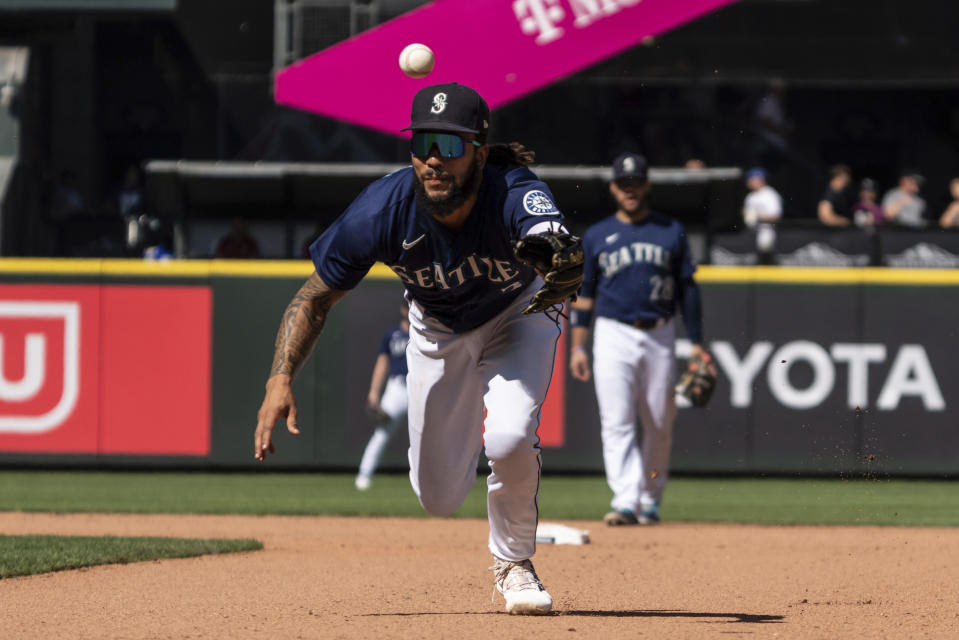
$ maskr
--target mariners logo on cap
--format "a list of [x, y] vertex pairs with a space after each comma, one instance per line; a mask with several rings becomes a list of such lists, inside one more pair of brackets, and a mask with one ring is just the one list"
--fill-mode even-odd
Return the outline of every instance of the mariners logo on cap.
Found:
[[448, 94], [441, 92], [434, 95], [431, 110], [432, 113], [437, 114], [442, 113], [446, 109], [447, 105], [447, 95]]
[[523, 201], [524, 209], [529, 213], [533, 215], [544, 215], [552, 213], [559, 213], [551, 199], [545, 192], [538, 190], [533, 190], [526, 194]]
[[623, 169], [627, 172], [631, 172], [635, 171], [635, 160], [631, 157], [626, 157], [623, 162]]

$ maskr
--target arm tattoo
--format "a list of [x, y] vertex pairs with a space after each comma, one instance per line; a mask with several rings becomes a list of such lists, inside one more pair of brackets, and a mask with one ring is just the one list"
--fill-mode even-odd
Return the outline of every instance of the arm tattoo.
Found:
[[346, 291], [334, 290], [329, 288], [318, 275], [314, 272], [297, 293], [285, 311], [276, 339], [274, 357], [270, 375], [284, 374], [294, 377], [311, 352], [324, 326], [327, 314], [334, 304], [345, 295]]

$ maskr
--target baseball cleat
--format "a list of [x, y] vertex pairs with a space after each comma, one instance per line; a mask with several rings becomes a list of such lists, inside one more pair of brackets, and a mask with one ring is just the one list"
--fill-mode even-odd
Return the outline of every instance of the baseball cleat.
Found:
[[372, 481], [371, 477], [362, 475], [358, 475], [355, 480], [355, 486], [357, 490], [364, 491], [370, 489], [372, 485]]
[[638, 523], [642, 525], [652, 525], [660, 522], [659, 507], [658, 503], [654, 503], [649, 505], [642, 505], [638, 519]]
[[609, 526], [635, 525], [639, 523], [639, 521], [636, 515], [632, 510], [626, 509], [622, 509], [609, 512], [604, 517], [604, 522]]
[[490, 568], [494, 574], [494, 583], [496, 588], [504, 597], [506, 601], [506, 612], [512, 615], [545, 615], [551, 611], [552, 600], [537, 576], [530, 560], [526, 560], [519, 562], [504, 561], [494, 557], [494, 563]]

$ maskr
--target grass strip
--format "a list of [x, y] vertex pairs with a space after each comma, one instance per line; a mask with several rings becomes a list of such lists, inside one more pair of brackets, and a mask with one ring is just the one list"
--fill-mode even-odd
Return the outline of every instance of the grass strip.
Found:
[[[0, 471], [0, 511], [288, 515], [328, 515], [425, 517], [404, 474], [376, 475], [372, 490], [361, 493], [354, 488], [352, 474], [255, 473], [80, 472]], [[955, 481], [899, 479], [671, 478], [661, 510], [666, 521], [748, 523], [761, 524], [941, 526], [959, 526], [959, 495]], [[607, 510], [611, 494], [601, 476], [548, 476], [542, 478], [539, 497], [541, 519], [599, 520]], [[481, 476], [455, 517], [486, 517], [485, 482]]]
[[262, 549], [263, 545], [259, 541], [250, 539], [190, 539], [155, 537], [101, 537], [79, 536], [23, 535], [0, 535], [0, 579], [88, 567], [106, 564], [122, 564], [166, 558], [184, 558], [212, 554], [219, 554]]

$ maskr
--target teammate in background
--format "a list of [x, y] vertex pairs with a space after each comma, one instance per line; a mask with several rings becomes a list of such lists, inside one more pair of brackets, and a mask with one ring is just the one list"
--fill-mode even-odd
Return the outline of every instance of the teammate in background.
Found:
[[[592, 316], [595, 311], [593, 348], [595, 387], [599, 407], [605, 469], [608, 483], [613, 492], [612, 510], [603, 518], [608, 525], [654, 524], [660, 520], [659, 508], [667, 482], [673, 423], [676, 415], [674, 388], [676, 374], [674, 352], [675, 326], [672, 320], [678, 304], [683, 310], [686, 331], [695, 352], [702, 352], [701, 304], [699, 290], [694, 280], [695, 267], [684, 228], [677, 221], [650, 211], [648, 201], [650, 190], [645, 157], [628, 153], [616, 157], [609, 189], [618, 207], [617, 212], [594, 225], [584, 233], [585, 277], [579, 298], [573, 303], [570, 369], [574, 378], [583, 382], [590, 379], [590, 364], [586, 349]], [[636, 426], [637, 412], [642, 426], [642, 446], [638, 441]]]
[[255, 458], [261, 460], [274, 450], [272, 432], [277, 419], [286, 418], [289, 432], [300, 433], [291, 383], [315, 344], [331, 307], [361, 280], [377, 260], [387, 264], [406, 285], [411, 338], [407, 349], [411, 485], [426, 512], [445, 517], [459, 508], [475, 482], [479, 457], [484, 447], [490, 466], [488, 485], [489, 548], [493, 555], [494, 585], [506, 598], [506, 611], [515, 614], [545, 614], [553, 603], [532, 567], [538, 515], [537, 500], [541, 461], [537, 430], [541, 406], [549, 385], [560, 326], [554, 313], [524, 313], [532, 296], [539, 293], [544, 280], [515, 257], [512, 241], [537, 234], [563, 232], [561, 213], [555, 208], [549, 188], [526, 167], [534, 157], [520, 144], [488, 146], [489, 107], [480, 95], [467, 87], [453, 83], [425, 87], [414, 96], [412, 107], [411, 165], [373, 182], [310, 248], [316, 269], [287, 308], [277, 337], [274, 360], [255, 434]]
[[398, 325], [390, 329], [383, 335], [374, 367], [367, 399], [367, 409], [376, 420], [377, 426], [365, 449], [355, 481], [356, 488], [361, 491], [369, 489], [372, 484], [372, 477], [391, 436], [398, 426], [406, 421], [408, 403], [406, 381], [407, 372], [406, 349], [409, 339], [408, 303], [404, 302], [400, 310], [402, 318]]
[[828, 186], [819, 203], [817, 212], [819, 220], [825, 225], [833, 227], [848, 227], [852, 222], [850, 217], [853, 197], [849, 189], [851, 181], [851, 170], [846, 164], [837, 164], [829, 168], [830, 180]]

